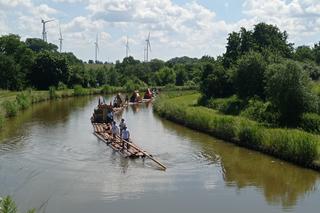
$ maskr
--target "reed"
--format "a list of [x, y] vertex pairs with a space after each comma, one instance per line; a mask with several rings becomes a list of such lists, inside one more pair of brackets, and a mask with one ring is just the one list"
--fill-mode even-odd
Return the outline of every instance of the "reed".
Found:
[[186, 126], [212, 135], [218, 138], [231, 142], [236, 143], [242, 146], [264, 152], [282, 159], [302, 165], [309, 165], [320, 156], [318, 149], [320, 142], [320, 140], [318, 136], [302, 131], [294, 129], [280, 129], [268, 128], [257, 122], [238, 116], [231, 116], [219, 114], [217, 111], [208, 108], [195, 105], [195, 103], [199, 97], [199, 94], [193, 94], [170, 98], [165, 95], [157, 99], [154, 104], [154, 111], [163, 117]]

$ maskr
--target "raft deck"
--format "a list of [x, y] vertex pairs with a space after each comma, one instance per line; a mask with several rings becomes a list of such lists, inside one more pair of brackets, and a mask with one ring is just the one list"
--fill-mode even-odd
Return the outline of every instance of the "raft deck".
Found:
[[[109, 146], [114, 150], [120, 153], [123, 157], [130, 158], [139, 158], [139, 157], [143, 158], [146, 156], [146, 152], [133, 143], [124, 142], [118, 137], [114, 139], [111, 133], [107, 129], [107, 125], [104, 123], [93, 123], [94, 133], [97, 137]], [[125, 148], [123, 148], [123, 143], [125, 143]], [[129, 148], [126, 148], [128, 144]]]

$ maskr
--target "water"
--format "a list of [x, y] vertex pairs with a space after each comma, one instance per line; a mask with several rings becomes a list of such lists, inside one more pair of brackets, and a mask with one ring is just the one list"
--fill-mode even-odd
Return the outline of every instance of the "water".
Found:
[[169, 168], [164, 173], [150, 160], [129, 160], [121, 157], [92, 134], [93, 129], [89, 121], [93, 109], [97, 103], [97, 97], [86, 97], [82, 98], [73, 98], [38, 104], [8, 122], [5, 130], [0, 135], [0, 195], [12, 195], [22, 211], [35, 207], [40, 212], [54, 213], [59, 212], [77, 213], [86, 212], [161, 212], [227, 212], [318, 212], [320, 196], [320, 173], [298, 167], [282, 161], [227, 143], [159, 118], [153, 113], [151, 105], [133, 106], [124, 111], [122, 115], [126, 121], [134, 141], [157, 158]]

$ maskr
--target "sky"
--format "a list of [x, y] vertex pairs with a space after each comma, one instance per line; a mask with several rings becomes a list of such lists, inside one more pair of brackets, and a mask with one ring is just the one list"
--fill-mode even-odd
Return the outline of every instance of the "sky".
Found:
[[200, 57], [204, 55], [217, 56], [224, 53], [228, 34], [234, 31], [239, 31], [241, 26], [251, 30], [258, 22], [264, 22], [278, 26], [283, 31], [287, 31], [289, 35], [289, 41], [297, 45], [312, 45], [320, 40], [320, 0], [185, 0], [54, 0], [0, 0], [0, 36], [11, 33], [20, 35], [22, 40], [32, 37], [37, 38], [42, 38], [42, 28], [41, 19], [55, 19], [46, 25], [48, 42], [59, 45], [59, 26], [60, 24], [63, 40], [62, 52], [72, 52], [79, 58], [86, 61], [95, 57], [95, 40], [97, 34], [99, 47], [98, 60], [112, 62], [123, 59], [126, 55], [126, 41], [128, 37], [130, 51], [129, 54], [138, 60], [144, 60], [145, 41], [150, 31], [151, 52], [148, 59], [156, 58], [167, 60], [174, 57], [186, 56], [193, 57]]

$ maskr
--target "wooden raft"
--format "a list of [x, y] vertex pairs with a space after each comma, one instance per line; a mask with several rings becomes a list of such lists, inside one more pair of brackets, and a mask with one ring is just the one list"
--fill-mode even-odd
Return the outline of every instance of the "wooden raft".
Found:
[[[94, 133], [96, 136], [108, 145], [113, 149], [118, 152], [124, 157], [137, 158], [141, 157], [145, 157], [144, 151], [143, 153], [141, 149], [134, 148], [138, 146], [137, 145], [132, 143], [132, 145], [133, 146], [129, 146], [129, 149], [124, 148], [123, 150], [122, 147], [122, 143], [123, 143], [119, 137], [118, 137], [115, 139], [113, 139], [113, 137], [111, 133], [106, 130], [107, 129], [107, 125], [104, 123], [93, 123]], [[125, 143], [130, 145], [131, 143], [123, 142]]]
[[[107, 124], [103, 123], [92, 123], [94, 130], [94, 134], [101, 140], [109, 146], [114, 150], [120, 153], [123, 157], [130, 158], [148, 158], [156, 163], [161, 169], [166, 170], [166, 167], [152, 156], [152, 155], [148, 153], [135, 144], [134, 143], [123, 140], [119, 137], [118, 137], [114, 139], [111, 133], [107, 128]], [[123, 143], [125, 143], [126, 147], [124, 148], [123, 147]], [[127, 146], [128, 146], [130, 147], [128, 149]]]

